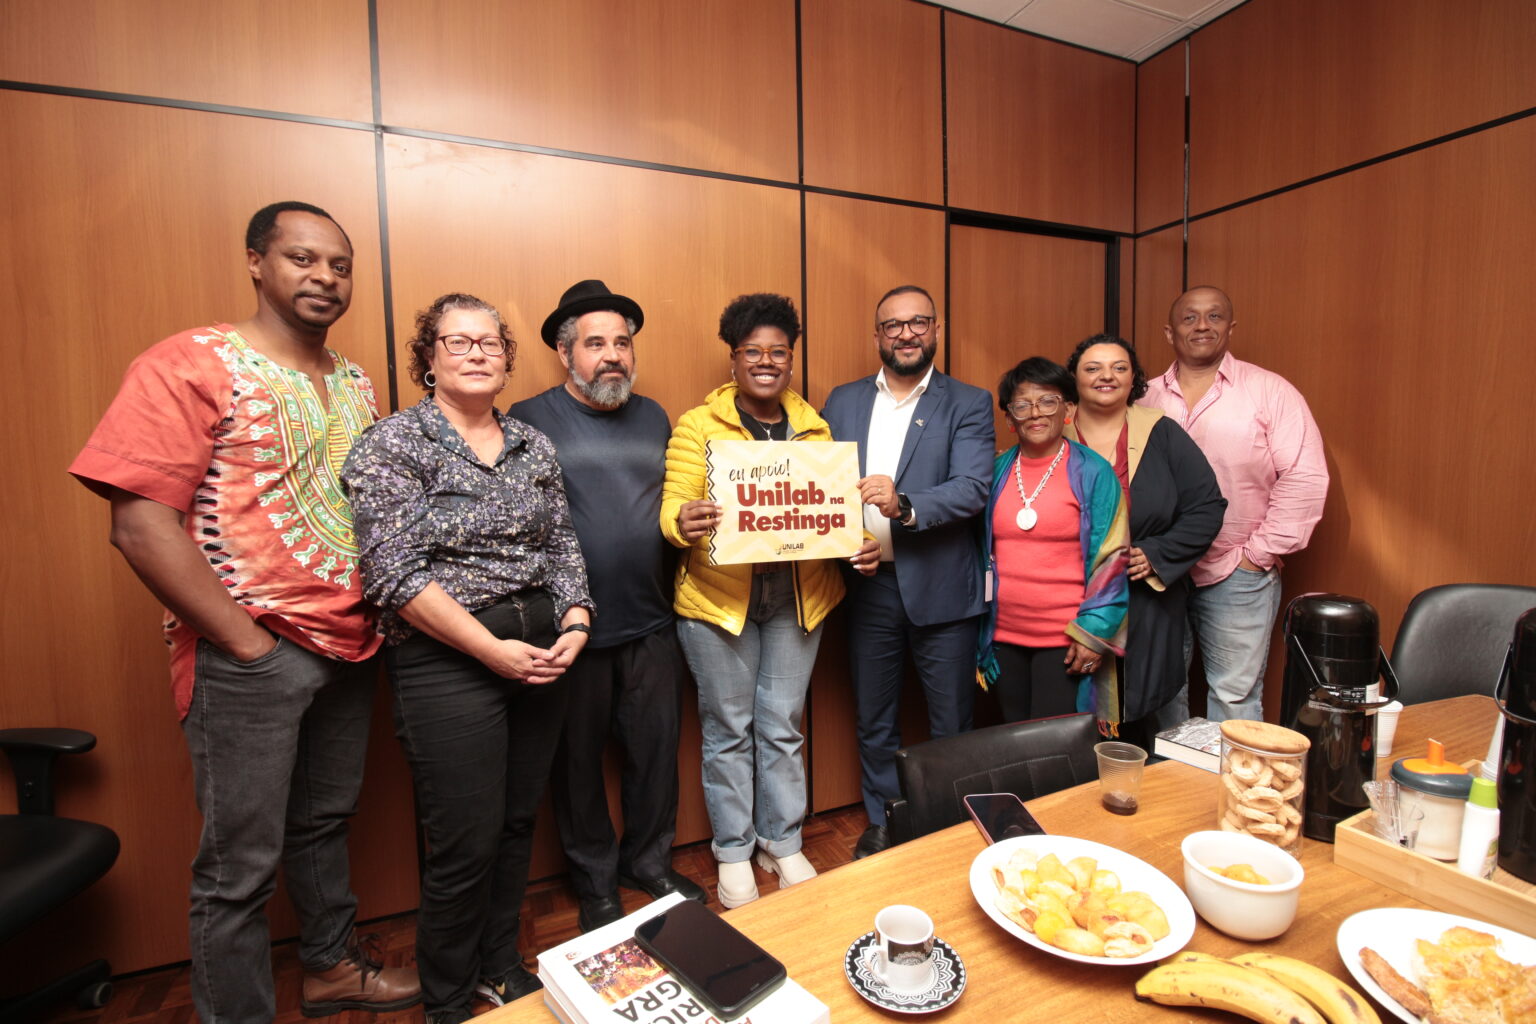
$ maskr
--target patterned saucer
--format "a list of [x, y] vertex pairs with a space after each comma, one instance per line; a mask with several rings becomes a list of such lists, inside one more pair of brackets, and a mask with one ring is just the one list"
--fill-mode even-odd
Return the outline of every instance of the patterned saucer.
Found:
[[844, 968], [846, 977], [856, 992], [866, 1000], [884, 1009], [900, 1013], [919, 1014], [938, 1011], [954, 1003], [963, 992], [966, 984], [966, 969], [959, 955], [943, 939], [934, 938], [934, 982], [926, 991], [910, 993], [893, 991], [870, 969], [876, 943], [876, 933], [871, 931], [854, 941], [845, 953]]

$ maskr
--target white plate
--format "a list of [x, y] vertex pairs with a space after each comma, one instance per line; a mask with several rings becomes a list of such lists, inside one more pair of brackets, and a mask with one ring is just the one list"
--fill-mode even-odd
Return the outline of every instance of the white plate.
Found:
[[1375, 982], [1361, 964], [1360, 948], [1367, 946], [1376, 951], [1400, 974], [1415, 982], [1412, 965], [1416, 939], [1438, 941], [1445, 930], [1460, 925], [1495, 936], [1499, 941], [1499, 954], [1507, 960], [1524, 965], [1536, 964], [1536, 940], [1502, 927], [1449, 913], [1407, 908], [1377, 908], [1356, 913], [1341, 923], [1336, 934], [1337, 949], [1343, 962], [1358, 983], [1374, 998], [1407, 1024], [1420, 1024], [1420, 1019], [1407, 1011]]
[[[1044, 835], [1017, 837], [1001, 841], [986, 848], [973, 861], [970, 872], [972, 894], [983, 910], [1002, 928], [1030, 945], [1058, 957], [1088, 964], [1133, 965], [1156, 961], [1177, 953], [1191, 940], [1195, 926], [1196, 914], [1182, 889], [1158, 869], [1135, 857], [1114, 848], [1088, 840], [1065, 836]], [[1144, 891], [1160, 907], [1168, 920], [1170, 934], [1154, 944], [1148, 952], [1136, 957], [1095, 957], [1074, 953], [1049, 945], [1002, 913], [995, 905], [997, 890], [991, 867], [1006, 861], [1020, 848], [1026, 848], [1042, 856], [1053, 853], [1064, 863], [1081, 856], [1096, 858], [1100, 869], [1111, 870], [1119, 877], [1123, 891]]]

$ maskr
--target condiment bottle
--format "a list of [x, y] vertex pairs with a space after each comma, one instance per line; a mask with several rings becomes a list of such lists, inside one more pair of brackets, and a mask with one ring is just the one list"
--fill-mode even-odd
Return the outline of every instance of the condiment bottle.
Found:
[[1218, 803], [1218, 827], [1226, 831], [1245, 832], [1272, 843], [1293, 854], [1299, 849], [1303, 816], [1302, 809], [1309, 739], [1299, 732], [1269, 723], [1229, 719], [1220, 725], [1222, 740], [1220, 768], [1221, 785]]
[[1494, 871], [1498, 855], [1499, 813], [1497, 806], [1497, 787], [1495, 782], [1486, 778], [1473, 778], [1463, 820], [1456, 868], [1463, 873], [1481, 878], [1490, 878]]
[[1473, 779], [1463, 766], [1445, 761], [1443, 744], [1430, 738], [1426, 758], [1402, 758], [1394, 763], [1390, 776], [1400, 785], [1400, 802], [1404, 821], [1408, 820], [1415, 809], [1421, 810], [1423, 815], [1414, 849], [1427, 856], [1452, 862], [1458, 858], [1464, 810]]

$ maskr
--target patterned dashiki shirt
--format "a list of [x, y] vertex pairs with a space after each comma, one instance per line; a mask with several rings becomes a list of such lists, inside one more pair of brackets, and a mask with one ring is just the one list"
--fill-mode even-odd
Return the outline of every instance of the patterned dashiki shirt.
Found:
[[344, 485], [355, 509], [365, 595], [382, 608], [386, 643], [397, 644], [416, 632], [396, 611], [434, 581], [466, 610], [479, 611], [525, 588], [540, 587], [552, 594], [557, 620], [574, 605], [593, 610], [582, 554], [572, 523], [562, 475], [553, 444], [543, 433], [520, 421], [493, 411], [503, 431], [503, 446], [493, 465], [486, 465], [448, 421], [429, 394], [416, 405], [382, 419], [358, 441], [343, 470]]
[[[334, 368], [325, 380], [329, 404], [323, 403], [307, 373], [280, 366], [252, 348], [230, 325], [222, 324], [173, 335], [140, 355], [129, 368], [119, 392], [69, 471], [103, 496], [113, 486], [183, 511], [185, 528], [232, 597], [266, 628], [319, 654], [346, 661], [363, 661], [379, 647], [374, 611], [363, 602], [351, 512], [340, 483], [340, 469], [354, 442], [377, 417], [373, 386], [359, 367], [328, 349]], [[171, 652], [172, 686], [179, 715], [188, 713], [194, 681], [196, 634], [168, 612], [164, 625]]]

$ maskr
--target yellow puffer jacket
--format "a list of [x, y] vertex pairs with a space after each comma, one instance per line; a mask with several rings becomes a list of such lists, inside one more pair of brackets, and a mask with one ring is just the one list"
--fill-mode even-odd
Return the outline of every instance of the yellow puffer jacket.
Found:
[[[739, 636], [745, 624], [753, 573], [752, 564], [710, 565], [707, 536], [691, 545], [683, 539], [676, 520], [683, 504], [706, 497], [706, 443], [711, 440], [752, 440], [752, 435], [742, 424], [735, 403], [737, 386], [733, 381], [716, 389], [707, 396], [704, 404], [684, 413], [674, 429], [667, 448], [660, 521], [661, 532], [673, 546], [688, 549], [677, 569], [674, 610], [682, 617], [708, 622]], [[817, 627], [843, 596], [845, 591], [837, 566], [830, 560], [792, 561], [799, 623], [807, 632]], [[832, 441], [829, 427], [808, 403], [791, 390], [785, 390], [780, 399], [789, 419], [792, 440]]]

